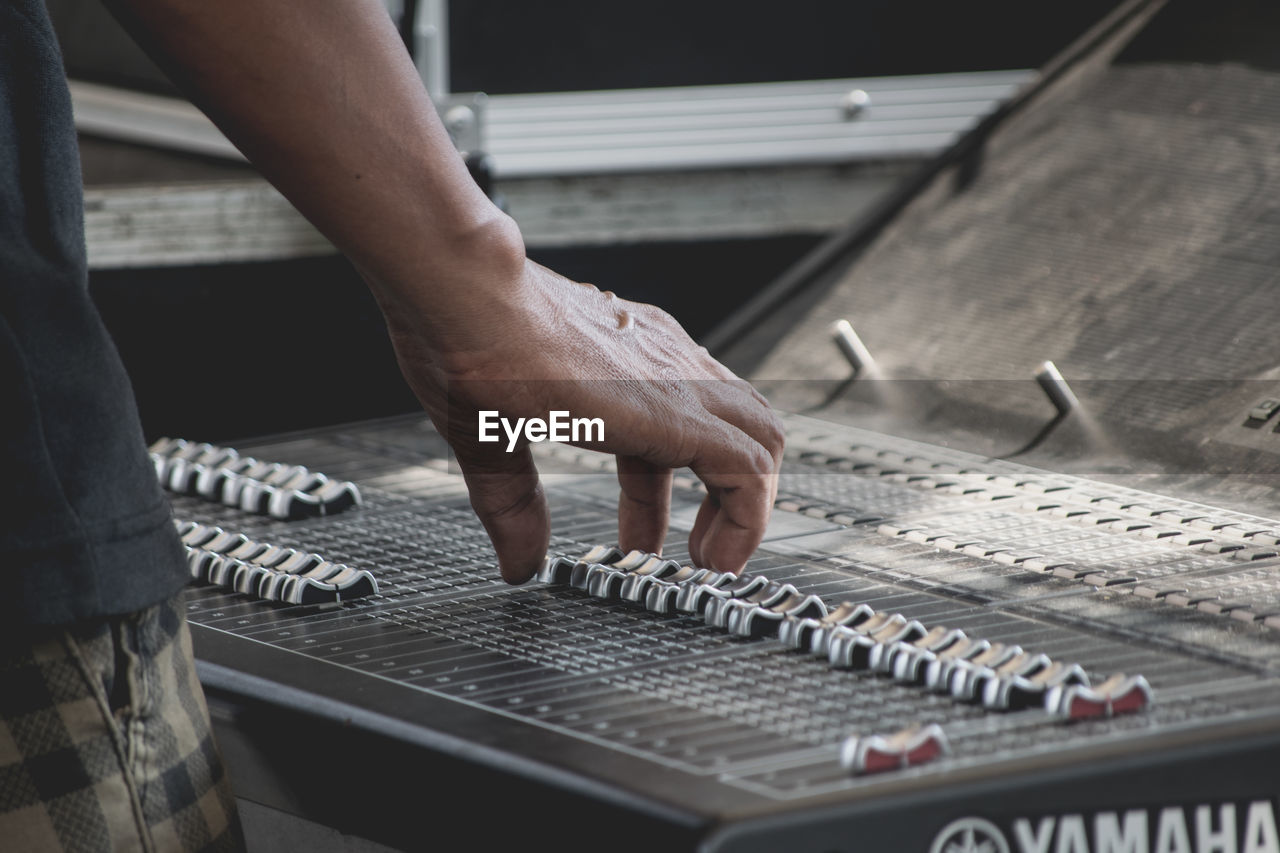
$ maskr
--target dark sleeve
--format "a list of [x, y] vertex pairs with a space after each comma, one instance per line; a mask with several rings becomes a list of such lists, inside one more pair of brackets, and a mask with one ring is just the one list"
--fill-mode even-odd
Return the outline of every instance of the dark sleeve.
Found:
[[60, 54], [42, 0], [18, 0], [0, 5], [0, 585], [0, 622], [60, 623], [139, 609], [171, 595], [187, 579], [180, 548], [170, 520], [170, 509], [150, 466], [128, 376], [88, 294], [78, 147]]

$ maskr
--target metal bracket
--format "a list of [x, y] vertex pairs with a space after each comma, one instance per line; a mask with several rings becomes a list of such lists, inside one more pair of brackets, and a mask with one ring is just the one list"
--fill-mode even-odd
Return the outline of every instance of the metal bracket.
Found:
[[455, 147], [465, 156], [485, 151], [485, 132], [487, 104], [487, 96], [483, 93], [459, 94], [448, 95], [435, 101], [436, 108]]
[[456, 149], [463, 155], [469, 171], [483, 191], [501, 207], [506, 206], [493, 190], [494, 169], [485, 145], [486, 97], [483, 93], [450, 93], [448, 6], [447, 0], [386, 0], [389, 7], [393, 2], [401, 7], [401, 15], [412, 14], [410, 48], [418, 72]]

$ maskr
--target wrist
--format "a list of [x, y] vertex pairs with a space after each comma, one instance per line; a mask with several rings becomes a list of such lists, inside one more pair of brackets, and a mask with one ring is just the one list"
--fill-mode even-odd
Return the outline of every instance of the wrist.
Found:
[[434, 233], [411, 251], [398, 255], [391, 264], [356, 264], [382, 310], [394, 342], [416, 339], [419, 345], [428, 347], [435, 360], [443, 364], [450, 355], [472, 351], [491, 343], [504, 322], [508, 322], [524, 297], [527, 261], [523, 239], [514, 220], [493, 206], [491, 214], [455, 224], [445, 233]]

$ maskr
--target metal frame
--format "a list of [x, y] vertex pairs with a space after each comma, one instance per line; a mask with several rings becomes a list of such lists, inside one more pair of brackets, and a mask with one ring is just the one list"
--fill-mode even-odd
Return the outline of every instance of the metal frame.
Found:
[[[929, 157], [943, 150], [1038, 76], [1026, 70], [774, 83], [514, 95], [448, 94], [436, 102], [461, 151], [486, 150], [499, 179], [850, 162]], [[185, 101], [73, 81], [71, 86], [77, 126], [84, 133], [234, 159], [244, 158], [202, 113]], [[862, 107], [851, 111], [847, 104], [859, 92]]]
[[415, 8], [412, 46], [415, 63], [429, 95], [439, 103], [450, 94], [448, 8], [447, 0], [408, 0]]
[[[502, 182], [502, 194], [529, 247], [535, 249], [635, 242], [744, 238], [827, 233], [844, 225], [851, 216], [887, 195], [919, 166], [915, 159], [850, 165], [694, 171], [675, 174], [652, 173], [534, 178]], [[86, 233], [90, 267], [100, 269], [274, 260], [327, 255], [335, 250], [268, 182], [251, 180], [86, 188]]]
[[[533, 248], [660, 239], [707, 239], [831, 231], [882, 196], [925, 159], [936, 155], [1038, 77], [1026, 70], [956, 74], [490, 96], [449, 92], [448, 0], [384, 0], [390, 16], [401, 23], [412, 14], [411, 46], [417, 68], [457, 149], [465, 154], [485, 154], [506, 204]], [[264, 181], [251, 179], [212, 183], [88, 188], [86, 226], [91, 267], [103, 268], [264, 260], [328, 254], [334, 249]], [[243, 162], [245, 158], [205, 115], [187, 101], [71, 80], [76, 128], [86, 135]]]
[[488, 148], [499, 177], [511, 177], [866, 161], [898, 157], [923, 157], [938, 153], [1035, 77], [1034, 71], [972, 73], [565, 93], [493, 96], [489, 99]]

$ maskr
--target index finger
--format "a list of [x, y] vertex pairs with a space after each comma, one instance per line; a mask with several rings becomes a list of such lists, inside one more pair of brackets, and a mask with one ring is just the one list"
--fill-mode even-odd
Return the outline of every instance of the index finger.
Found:
[[703, 431], [688, 466], [707, 486], [709, 499], [715, 506], [714, 514], [702, 533], [698, 548], [704, 566], [725, 572], [739, 573], [763, 538], [772, 511], [776, 463], [773, 453], [745, 432], [721, 420], [721, 429]]

